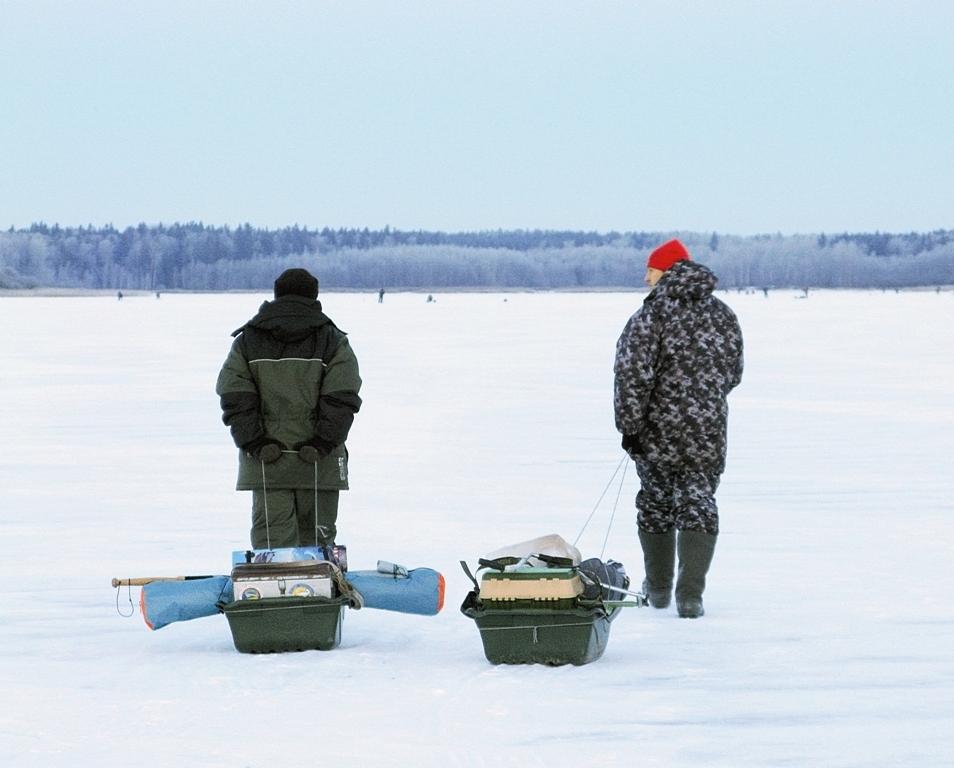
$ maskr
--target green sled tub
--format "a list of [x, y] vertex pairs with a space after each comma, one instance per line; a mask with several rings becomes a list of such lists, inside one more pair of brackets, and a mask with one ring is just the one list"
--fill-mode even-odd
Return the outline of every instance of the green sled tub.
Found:
[[514, 608], [490, 607], [492, 603], [481, 603], [471, 591], [461, 607], [462, 613], [475, 621], [480, 633], [486, 658], [493, 664], [541, 664], [555, 666], [568, 664], [583, 665], [599, 659], [605, 649], [609, 636], [610, 626], [621, 608], [615, 606], [607, 608], [601, 605], [578, 605], [570, 608], [552, 607], [527, 608], [522, 605]]
[[308, 597], [280, 597], [254, 600], [242, 600], [224, 604], [219, 608], [227, 617], [236, 650], [245, 653], [269, 653], [312, 650], [331, 650], [339, 645], [341, 638], [341, 626], [347, 599], [342, 597], [334, 598]]

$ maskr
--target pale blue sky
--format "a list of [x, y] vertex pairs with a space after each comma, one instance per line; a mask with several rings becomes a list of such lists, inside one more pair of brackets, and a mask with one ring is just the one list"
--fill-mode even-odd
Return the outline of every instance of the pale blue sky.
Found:
[[559, 0], [272, 2], [0, 2], [0, 228], [42, 220], [66, 225], [201, 220], [211, 224], [354, 226], [463, 230], [519, 228], [716, 231], [736, 234], [954, 229], [954, 1], [566, 2]]

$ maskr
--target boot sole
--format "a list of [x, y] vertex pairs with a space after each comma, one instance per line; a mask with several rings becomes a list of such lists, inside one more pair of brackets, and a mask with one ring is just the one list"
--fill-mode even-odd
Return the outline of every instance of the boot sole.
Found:
[[693, 602], [688, 604], [685, 603], [677, 604], [677, 611], [680, 618], [686, 618], [693, 619], [702, 617], [705, 614], [704, 609], [702, 604]]

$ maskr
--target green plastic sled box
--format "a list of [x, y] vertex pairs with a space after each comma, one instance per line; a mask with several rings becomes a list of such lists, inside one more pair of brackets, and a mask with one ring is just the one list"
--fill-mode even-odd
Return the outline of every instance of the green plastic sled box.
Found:
[[227, 617], [236, 650], [246, 653], [267, 653], [312, 650], [331, 650], [339, 645], [344, 611], [347, 604], [347, 598], [297, 597], [280, 597], [254, 600], [241, 600], [225, 604], [221, 609]]
[[534, 663], [554, 666], [567, 664], [582, 665], [597, 660], [603, 654], [609, 637], [610, 625], [620, 609], [616, 607], [605, 608], [601, 605], [585, 606], [579, 604], [573, 608], [545, 607], [518, 609], [495, 608], [493, 603], [483, 603], [471, 591], [461, 607], [463, 614], [474, 620], [479, 630], [486, 658], [493, 664], [525, 664]]

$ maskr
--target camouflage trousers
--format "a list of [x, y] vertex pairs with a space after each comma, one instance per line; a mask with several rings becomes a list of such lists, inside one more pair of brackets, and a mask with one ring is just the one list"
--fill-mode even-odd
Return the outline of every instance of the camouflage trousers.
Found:
[[[293, 490], [269, 490], [266, 495], [263, 491], [253, 491], [251, 542], [254, 549], [304, 546], [335, 543], [339, 490], [318, 490], [310, 489]], [[316, 507], [318, 534], [316, 542]]]
[[718, 510], [714, 495], [720, 480], [720, 475], [697, 470], [670, 471], [638, 458], [634, 458], [642, 489], [636, 495], [637, 523], [639, 529], [648, 533], [665, 533], [672, 529], [702, 532], [717, 536], [719, 529]]

